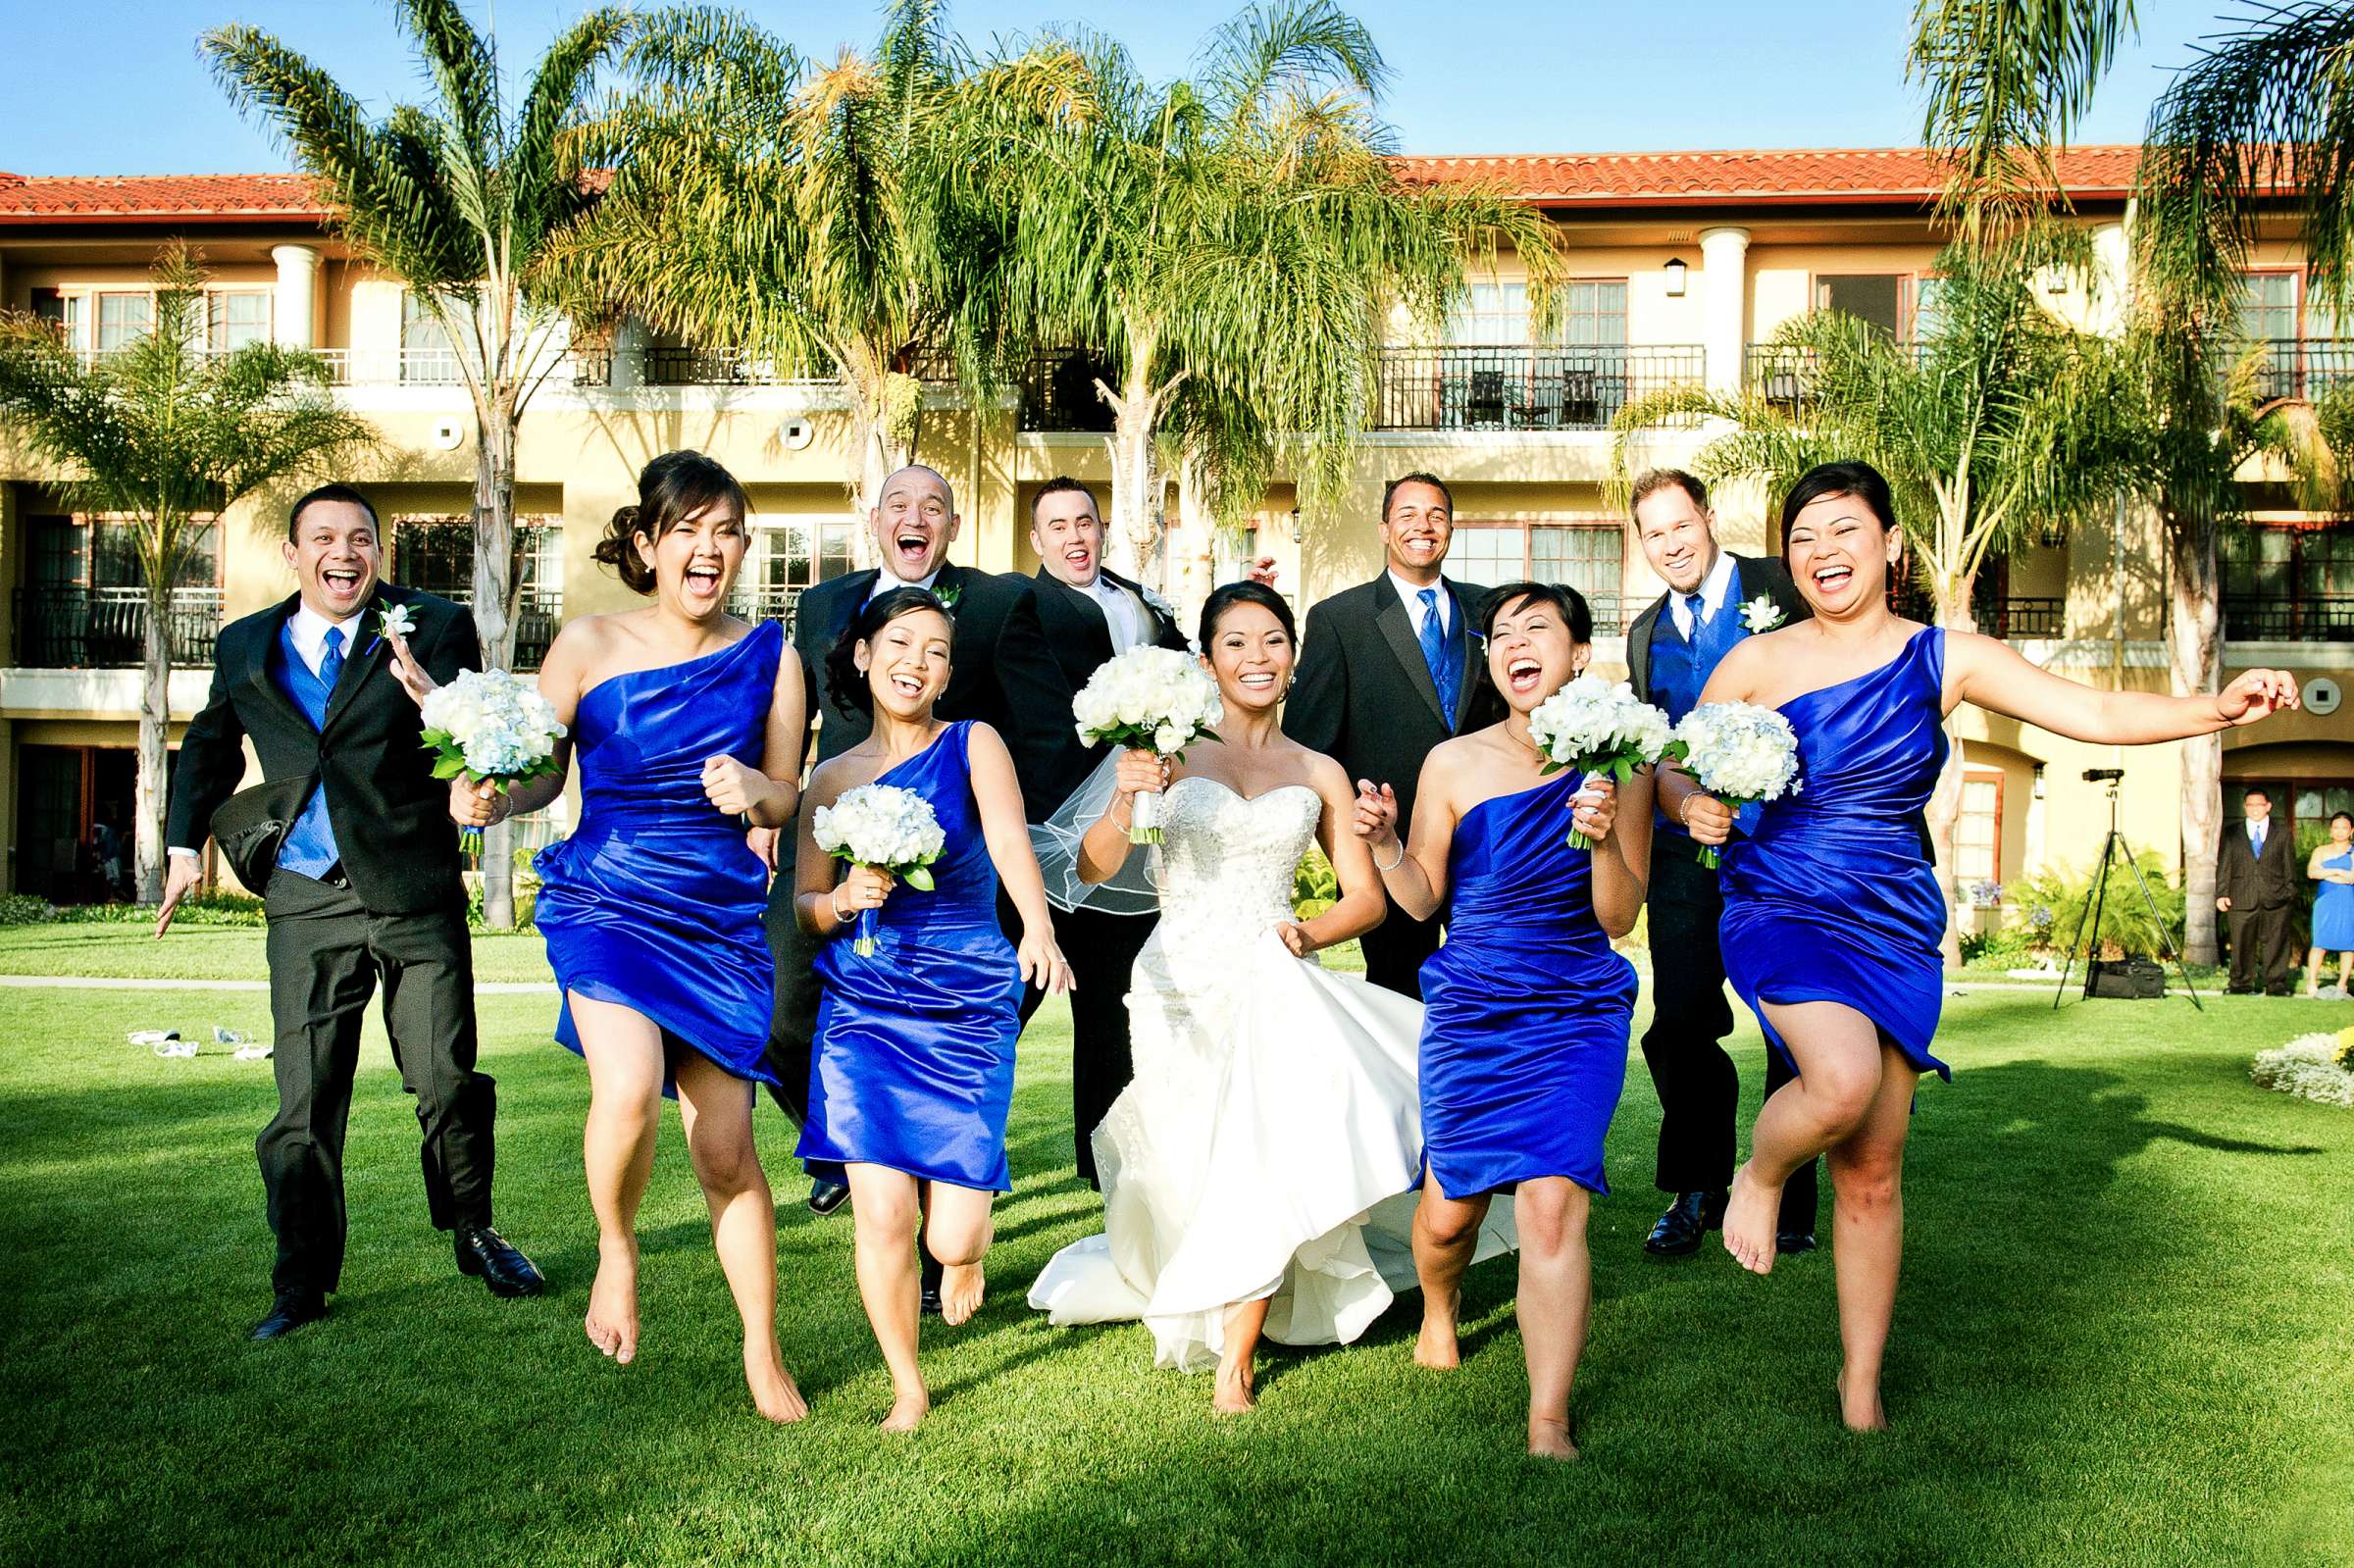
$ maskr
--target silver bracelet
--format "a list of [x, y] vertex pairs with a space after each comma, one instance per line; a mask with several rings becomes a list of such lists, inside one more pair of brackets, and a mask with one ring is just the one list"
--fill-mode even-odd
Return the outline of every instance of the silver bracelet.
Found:
[[1377, 872], [1386, 873], [1398, 869], [1403, 863], [1405, 857], [1404, 842], [1400, 840], [1398, 846], [1398, 857], [1387, 866], [1382, 865], [1376, 857], [1375, 863]]

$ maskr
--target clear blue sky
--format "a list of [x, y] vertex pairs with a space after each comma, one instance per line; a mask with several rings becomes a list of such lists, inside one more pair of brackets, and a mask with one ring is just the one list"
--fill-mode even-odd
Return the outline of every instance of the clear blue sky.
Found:
[[[1679, 148], [1901, 145], [1919, 140], [1919, 101], [1902, 78], [1910, 0], [1358, 0], [1395, 76], [1385, 108], [1407, 151], [1425, 153], [1650, 150]], [[0, 0], [0, 34], [17, 50], [0, 122], [0, 169], [25, 175], [258, 172], [287, 167], [282, 153], [229, 107], [194, 51], [200, 30], [232, 20], [260, 25], [320, 62], [375, 107], [425, 95], [381, 0]], [[976, 40], [1069, 21], [1120, 35], [1156, 76], [1180, 73], [1203, 34], [1231, 12], [1229, 5], [1186, 0], [966, 0], [951, 7], [952, 24]], [[2121, 58], [2079, 141], [2133, 140], [2168, 70], [2189, 60], [2195, 38], [2217, 30], [2226, 0], [2141, 0], [2140, 40]], [[807, 51], [823, 56], [872, 36], [873, 6], [746, 0], [743, 8]], [[583, 9], [578, 0], [465, 0], [479, 24], [492, 18], [509, 70], [526, 67], [559, 25]]]

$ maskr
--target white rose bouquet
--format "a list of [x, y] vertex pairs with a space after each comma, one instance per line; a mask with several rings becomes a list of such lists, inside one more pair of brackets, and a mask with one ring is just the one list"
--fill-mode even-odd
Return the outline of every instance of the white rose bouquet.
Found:
[[[1638, 767], [1654, 765], [1673, 749], [1671, 726], [1665, 712], [1635, 697], [1629, 683], [1610, 683], [1590, 674], [1580, 674], [1543, 702], [1529, 716], [1530, 734], [1548, 760], [1542, 771], [1546, 776], [1569, 767], [1591, 776], [1608, 776], [1623, 786]], [[1592, 841], [1573, 827], [1566, 840], [1571, 849], [1590, 850]]]
[[[493, 781], [502, 794], [515, 783], [554, 772], [554, 743], [567, 732], [534, 684], [506, 671], [463, 671], [456, 679], [429, 693], [422, 701], [423, 741], [436, 756], [433, 776], [443, 781], [463, 774], [470, 782]], [[461, 830], [462, 848], [469, 854], [480, 854], [483, 835], [479, 827]]]
[[[1797, 735], [1786, 718], [1775, 709], [1735, 701], [1706, 704], [1692, 710], [1672, 733], [1681, 749], [1682, 765], [1706, 791], [1733, 807], [1774, 799], [1799, 790]], [[1720, 863], [1714, 846], [1705, 846], [1701, 864], [1713, 869]]]
[[[847, 789], [829, 807], [817, 808], [811, 825], [816, 845], [834, 858], [883, 871], [917, 889], [930, 892], [936, 884], [927, 868], [945, 852], [945, 834], [931, 805], [920, 795], [905, 787], [872, 784]], [[860, 957], [871, 956], [878, 950], [876, 910], [861, 909], [853, 948]]]
[[[1214, 727], [1224, 716], [1216, 685], [1193, 655], [1172, 649], [1139, 645], [1100, 666], [1073, 701], [1079, 736], [1090, 744], [1105, 743], [1182, 758], [1183, 748], [1198, 739], [1214, 738]], [[1160, 841], [1156, 796], [1138, 795], [1130, 830], [1131, 842], [1149, 843]]]

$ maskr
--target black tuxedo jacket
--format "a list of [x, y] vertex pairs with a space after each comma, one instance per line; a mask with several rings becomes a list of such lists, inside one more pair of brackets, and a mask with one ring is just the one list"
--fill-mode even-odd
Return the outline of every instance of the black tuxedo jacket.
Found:
[[1331, 596], [1308, 610], [1295, 683], [1285, 708], [1284, 732], [1302, 744], [1336, 758], [1352, 778], [1390, 784], [1399, 801], [1402, 835], [1409, 823], [1423, 760], [1442, 740], [1479, 727], [1477, 694], [1485, 683], [1485, 656], [1475, 632], [1487, 600], [1487, 590], [1441, 579], [1452, 601], [1450, 627], [1464, 643], [1463, 676], [1456, 706], [1457, 722], [1450, 726], [1404, 602], [1386, 572], [1376, 580]]
[[2265, 846], [2261, 857], [2252, 850], [2244, 822], [2225, 828], [2218, 855], [2217, 893], [2231, 900], [2234, 912], [2286, 908], [2295, 900], [2299, 866], [2295, 852], [2294, 830], [2277, 817], [2268, 822]]
[[[1075, 695], [1100, 667], [1113, 657], [1114, 647], [1106, 617], [1097, 596], [1070, 586], [1041, 568], [1033, 580], [1034, 602], [1045, 638], [1070, 691]], [[1081, 746], [1074, 735], [1051, 780], [1045, 782], [1052, 798], [1046, 809], [1049, 812], [1083, 784], [1107, 748]], [[1106, 570], [1101, 576], [1135, 595], [1144, 608], [1151, 645], [1182, 651], [1190, 646], [1173, 618], [1148, 601], [1139, 583]]]
[[[1011, 754], [1031, 820], [1036, 821], [1061, 802], [1053, 787], [1068, 766], [1067, 755], [1079, 749], [1072, 719], [1072, 689], [1045, 638], [1029, 579], [1016, 575], [998, 576], [947, 563], [935, 581], [935, 591], [949, 599], [953, 626], [950, 680], [936, 709], [940, 719], [984, 721], [998, 733]], [[871, 568], [816, 584], [799, 595], [793, 639], [802, 661], [808, 714], [819, 721], [817, 758], [821, 763], [854, 746], [872, 733], [869, 717], [835, 705], [827, 683], [826, 658], [873, 592], [880, 572]]]
[[470, 610], [445, 599], [399, 586], [379, 585], [362, 617], [321, 730], [316, 729], [270, 672], [281, 630], [299, 604], [299, 594], [229, 625], [218, 635], [211, 694], [182, 736], [168, 816], [168, 843], [194, 848], [210, 836], [213, 815], [234, 793], [246, 768], [242, 742], [250, 736], [267, 784], [312, 776], [323, 784], [336, 843], [353, 891], [373, 914], [413, 913], [465, 904], [457, 832], [448, 815], [448, 784], [433, 777], [434, 758], [424, 748], [419, 709], [390, 669], [390, 651], [377, 631], [384, 605], [406, 606], [415, 625], [409, 642], [421, 665], [439, 683], [481, 666], [480, 638]]
[[[1733, 559], [1740, 578], [1740, 591], [1746, 600], [1765, 593], [1782, 610], [1786, 624], [1811, 617], [1811, 609], [1797, 589], [1787, 567], [1777, 559], [1734, 555]], [[1649, 679], [1652, 640], [1661, 616], [1666, 612], [1669, 596], [1663, 592], [1632, 624], [1627, 634], [1627, 657], [1630, 683], [1637, 696], [1645, 702], [1653, 701]], [[1738, 613], [1740, 605], [1728, 602], [1723, 608]]]

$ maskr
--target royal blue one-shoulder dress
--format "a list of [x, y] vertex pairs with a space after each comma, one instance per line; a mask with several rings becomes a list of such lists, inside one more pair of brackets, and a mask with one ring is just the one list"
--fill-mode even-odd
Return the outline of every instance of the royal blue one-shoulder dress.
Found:
[[1756, 832], [1725, 849], [1720, 936], [1727, 978], [1758, 1016], [1768, 1045], [1798, 1069], [1760, 1003], [1837, 1002], [1866, 1015], [1918, 1070], [1952, 1074], [1929, 1050], [1939, 1019], [1943, 986], [1942, 937], [1947, 916], [1931, 865], [1924, 855], [1920, 818], [1945, 760], [1942, 630], [1922, 629], [1887, 665], [1779, 705], [1798, 736], [1801, 791], [1765, 804]]
[[1015, 952], [998, 923], [998, 883], [971, 787], [967, 748], [971, 723], [948, 724], [928, 748], [884, 773], [874, 782], [908, 788], [928, 800], [944, 832], [945, 848], [932, 867], [933, 891], [897, 884], [879, 913], [878, 950], [863, 958], [855, 950], [852, 926], [825, 943], [815, 963], [821, 986], [808, 1098], [809, 1112], [795, 1154], [803, 1160], [878, 1164], [925, 1180], [998, 1192], [1010, 1189], [1005, 1134], [1012, 1090], [1022, 984]]
[[1418, 1061], [1426, 1168], [1448, 1197], [1463, 1198], [1538, 1178], [1564, 1177], [1597, 1193], [1606, 1192], [1603, 1140], [1623, 1089], [1636, 979], [1632, 966], [1614, 951], [1593, 911], [1591, 853], [1566, 846], [1580, 775], [1566, 774], [1533, 788], [1479, 802], [1458, 822], [1450, 853], [1451, 908], [1444, 943], [1419, 971], [1426, 1012]]
[[[599, 683], [581, 697], [572, 729], [581, 785], [581, 819], [574, 834], [538, 853], [536, 920], [564, 998], [554, 1034], [561, 1044], [582, 1050], [569, 1000], [576, 994], [631, 1008], [659, 1026], [669, 1051], [690, 1047], [739, 1078], [774, 1083], [762, 1061], [773, 1006], [773, 960], [762, 930], [768, 871], [747, 846], [742, 820], [714, 809], [704, 794], [700, 774], [707, 758], [724, 753], [757, 769], [764, 763], [767, 728], [784, 643], [781, 624], [768, 621], [727, 647], [682, 664], [627, 673]], [[665, 1092], [676, 1087], [667, 1068]]]

